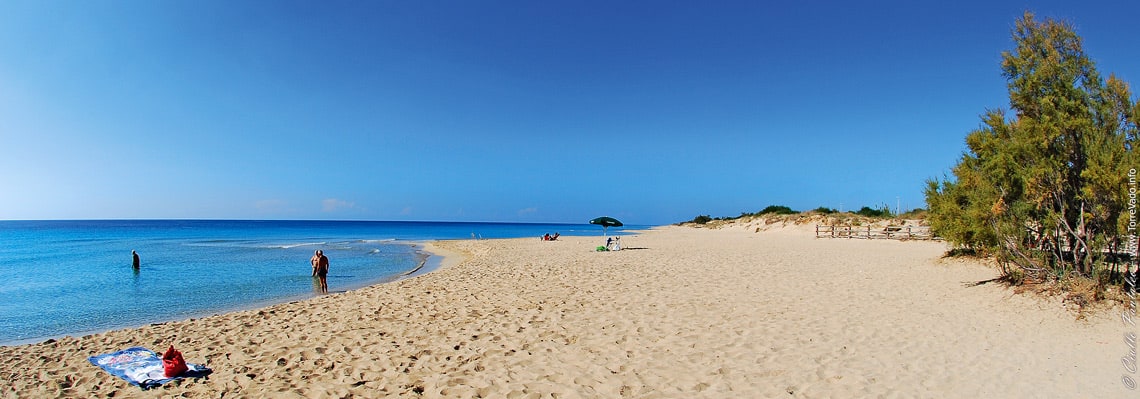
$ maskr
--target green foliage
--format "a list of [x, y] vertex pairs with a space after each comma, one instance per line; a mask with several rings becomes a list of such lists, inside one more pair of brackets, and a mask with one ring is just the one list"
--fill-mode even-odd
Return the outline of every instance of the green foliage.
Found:
[[786, 215], [795, 214], [800, 213], [788, 207], [780, 205], [770, 205], [755, 214], [756, 215], [764, 215], [769, 214]]
[[1127, 84], [1112, 76], [1103, 81], [1071, 25], [1049, 19], [1039, 23], [1030, 12], [1025, 14], [1012, 31], [1016, 49], [1002, 53], [1002, 74], [1007, 79], [1012, 116], [1001, 110], [986, 110], [980, 127], [966, 135], [967, 151], [952, 169], [952, 177], [928, 181], [925, 192], [929, 211], [928, 220], [934, 232], [959, 247], [996, 256], [1007, 279], [1018, 282], [1028, 277], [1064, 276], [1073, 271], [1078, 276], [1093, 276], [1105, 253], [1121, 247], [1119, 238], [1128, 218], [1124, 211], [1128, 170], [1136, 164], [1137, 117], [1140, 106], [1133, 103]]
[[713, 220], [710, 216], [706, 215], [699, 215], [690, 221], [691, 223], [700, 224], [705, 224]]
[[877, 209], [873, 209], [869, 207], [865, 206], [860, 209], [854, 213], [858, 215], [875, 218], [887, 218], [894, 217], [888, 205], [884, 205]]
[[811, 211], [816, 213], [825, 214], [833, 214], [837, 212], [836, 210], [826, 207], [821, 206]]

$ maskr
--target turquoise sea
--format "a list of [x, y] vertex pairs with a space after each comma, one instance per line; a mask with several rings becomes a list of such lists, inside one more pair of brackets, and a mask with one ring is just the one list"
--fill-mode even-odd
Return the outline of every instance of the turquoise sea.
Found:
[[[426, 240], [453, 239], [541, 237], [544, 233], [585, 236], [601, 235], [601, 228], [594, 225], [505, 223], [432, 222], [176, 220], [175, 220], [87, 220], [79, 221], [0, 221], [0, 314], [0, 345], [27, 343], [65, 335], [77, 335], [195, 317], [317, 296], [308, 259], [319, 248], [330, 258], [329, 291], [334, 293], [393, 280], [428, 260], [416, 244]], [[139, 253], [142, 267], [136, 273], [131, 266], [133, 249]], [[620, 227], [609, 232], [622, 233]]]

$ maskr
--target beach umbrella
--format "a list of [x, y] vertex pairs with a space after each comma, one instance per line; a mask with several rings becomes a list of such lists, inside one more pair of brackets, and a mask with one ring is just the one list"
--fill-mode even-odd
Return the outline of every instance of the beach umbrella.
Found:
[[603, 234], [605, 237], [608, 227], [613, 226], [617, 227], [624, 226], [622, 222], [614, 218], [605, 216], [593, 219], [589, 221], [590, 224], [601, 225], [603, 228]]

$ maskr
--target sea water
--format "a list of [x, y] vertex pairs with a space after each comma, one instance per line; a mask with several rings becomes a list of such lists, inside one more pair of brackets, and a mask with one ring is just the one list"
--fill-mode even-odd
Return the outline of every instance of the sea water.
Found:
[[[75, 335], [200, 316], [307, 298], [320, 294], [308, 259], [320, 248], [330, 260], [329, 292], [338, 292], [393, 280], [423, 264], [427, 256], [415, 244], [424, 240], [537, 237], [546, 233], [568, 235], [600, 235], [599, 226], [564, 224], [324, 221], [118, 220], [89, 220], [85, 221], [0, 221], [0, 328], [0, 345], [24, 343], [66, 335]], [[132, 249], [140, 254], [141, 266], [137, 271], [132, 268]]]

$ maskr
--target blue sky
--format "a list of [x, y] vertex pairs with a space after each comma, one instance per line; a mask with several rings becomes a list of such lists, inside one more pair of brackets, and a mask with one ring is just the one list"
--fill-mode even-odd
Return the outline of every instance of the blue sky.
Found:
[[944, 175], [964, 150], [964, 138], [987, 108], [1008, 108], [1006, 85], [999, 71], [1000, 53], [1013, 47], [1009, 31], [1024, 10], [1073, 22], [1103, 75], [1113, 72], [1130, 83], [1140, 82], [1140, 55], [1135, 26], [1140, 7], [1136, 2], [918, 1], [874, 2], [723, 2], [343, 1], [8, 1], [0, 3], [0, 147], [0, 219], [175, 218], [582, 222], [599, 215], [617, 216], [628, 224], [667, 224], [706, 214], [729, 217], [779, 203], [798, 209], [879, 206], [922, 207], [924, 180]]

